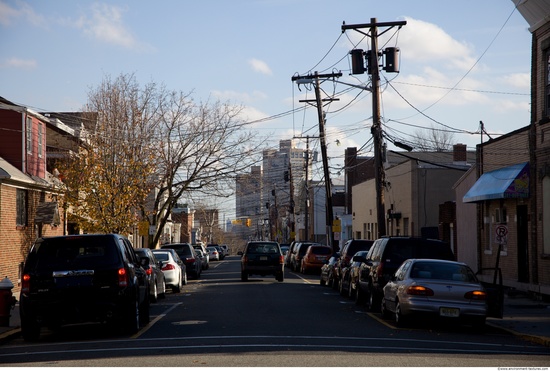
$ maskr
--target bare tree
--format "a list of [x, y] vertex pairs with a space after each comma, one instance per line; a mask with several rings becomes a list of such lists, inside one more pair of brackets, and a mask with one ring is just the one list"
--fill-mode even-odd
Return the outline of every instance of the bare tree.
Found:
[[438, 129], [432, 126], [431, 129], [418, 130], [413, 134], [412, 139], [415, 148], [421, 151], [427, 151], [442, 152], [451, 150], [454, 140], [454, 134], [447, 130]]
[[226, 197], [234, 192], [234, 181], [237, 174], [249, 169], [260, 153], [260, 144], [256, 140], [256, 135], [246, 129], [246, 125], [238, 118], [242, 108], [219, 102], [196, 104], [185, 96], [173, 94], [164, 112], [159, 147], [159, 190], [153, 207], [155, 211], [150, 222], [157, 227], [157, 232], [152, 241], [153, 245], [157, 244], [162, 229], [170, 216], [170, 212], [180, 198], [198, 192], [211, 196]]
[[67, 199], [73, 210], [90, 229], [106, 232], [128, 232], [137, 221], [147, 219], [151, 225], [156, 226], [156, 232], [150, 241], [154, 247], [158, 242], [172, 210], [180, 199], [196, 192], [210, 195], [227, 196], [232, 193], [235, 174], [249, 168], [261, 151], [253, 133], [246, 130], [246, 124], [239, 119], [241, 108], [218, 102], [195, 103], [188, 94], [168, 90], [153, 83], [140, 87], [133, 74], [122, 74], [114, 80], [108, 77], [95, 89], [91, 89], [85, 111], [97, 113], [98, 120], [88, 127], [91, 134], [87, 137], [88, 150], [77, 154], [63, 169]]

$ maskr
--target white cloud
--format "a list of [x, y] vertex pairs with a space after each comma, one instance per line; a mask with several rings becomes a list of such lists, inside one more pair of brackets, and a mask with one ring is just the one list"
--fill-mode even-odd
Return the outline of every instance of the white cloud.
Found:
[[9, 58], [4, 62], [0, 64], [0, 67], [5, 68], [22, 68], [31, 69], [36, 68], [37, 64], [36, 60], [27, 60], [16, 58]]
[[251, 93], [246, 93], [229, 90], [223, 91], [214, 90], [211, 94], [218, 99], [222, 101], [230, 101], [238, 104], [243, 103], [248, 103], [267, 99], [268, 95], [260, 91], [254, 91]]
[[531, 77], [530, 73], [515, 73], [517, 74], [512, 74], [504, 76], [503, 79], [505, 83], [515, 88], [524, 89], [525, 91], [529, 91], [531, 84], [530, 77], [531, 79]]
[[272, 72], [270, 68], [267, 63], [258, 59], [253, 58], [248, 61], [248, 62], [253, 69], [254, 71], [267, 75], [272, 75]]
[[43, 16], [35, 12], [33, 8], [27, 3], [22, 1], [17, 1], [16, 3], [17, 7], [12, 7], [4, 2], [2, 1], [0, 4], [0, 24], [4, 26], [8, 26], [15, 22], [17, 22], [19, 18], [24, 18], [26, 22], [27, 22], [35, 26], [46, 27], [47, 23]]
[[96, 3], [91, 8], [92, 12], [91, 17], [82, 16], [75, 24], [78, 28], [82, 29], [84, 33], [98, 40], [111, 44], [121, 46], [127, 49], [142, 50], [150, 48], [150, 47], [138, 41], [124, 23], [123, 18], [124, 10], [119, 7], [107, 4]]

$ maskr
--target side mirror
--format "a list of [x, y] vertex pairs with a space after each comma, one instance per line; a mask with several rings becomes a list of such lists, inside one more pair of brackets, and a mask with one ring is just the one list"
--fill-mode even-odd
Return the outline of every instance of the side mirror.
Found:
[[244, 255], [243, 254], [243, 252], [242, 251], [238, 251], [237, 255], [238, 254], [240, 256]]

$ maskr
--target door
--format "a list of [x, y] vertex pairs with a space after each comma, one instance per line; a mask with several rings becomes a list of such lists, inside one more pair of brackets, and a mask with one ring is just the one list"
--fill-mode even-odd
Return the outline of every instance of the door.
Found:
[[517, 205], [517, 259], [518, 281], [521, 282], [529, 282], [529, 265], [528, 242], [528, 209], [526, 205]]

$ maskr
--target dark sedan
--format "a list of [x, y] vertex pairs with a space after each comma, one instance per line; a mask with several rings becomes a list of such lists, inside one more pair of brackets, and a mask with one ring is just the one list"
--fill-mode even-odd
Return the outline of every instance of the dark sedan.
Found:
[[163, 245], [162, 244], [161, 249], [174, 249], [180, 258], [184, 263], [186, 267], [186, 271], [188, 276], [190, 275], [196, 279], [200, 278], [202, 270], [202, 263], [201, 259], [197, 256], [194, 248], [191, 244], [187, 243], [173, 243], [169, 244]]

